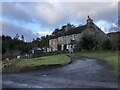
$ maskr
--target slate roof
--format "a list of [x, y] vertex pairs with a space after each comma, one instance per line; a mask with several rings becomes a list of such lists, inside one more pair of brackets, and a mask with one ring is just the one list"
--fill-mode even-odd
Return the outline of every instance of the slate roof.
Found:
[[80, 32], [84, 31], [84, 29], [88, 26], [85, 25], [83, 26], [81, 26], [73, 28], [69, 30], [62, 34], [62, 36], [68, 35], [82, 33]]
[[57, 38], [57, 37], [69, 35], [76, 34], [83, 32], [85, 29], [86, 27], [87, 29], [87, 25], [82, 25], [84, 26], [80, 26], [73, 28], [72, 28], [67, 31], [62, 32], [57, 34], [58, 35], [56, 35], [51, 38]]

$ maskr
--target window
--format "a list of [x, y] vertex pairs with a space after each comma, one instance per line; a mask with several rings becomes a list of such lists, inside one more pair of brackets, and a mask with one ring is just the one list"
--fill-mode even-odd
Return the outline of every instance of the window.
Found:
[[61, 50], [64, 50], [64, 45], [61, 45]]
[[73, 45], [72, 47], [74, 50], [75, 46], [75, 45]]
[[69, 49], [69, 45], [67, 45], [67, 49]]
[[75, 35], [73, 33], [72, 38], [72, 40], [75, 40]]
[[50, 39], [49, 43], [51, 46], [52, 43]]
[[68, 36], [66, 36], [66, 41], [68, 38]]

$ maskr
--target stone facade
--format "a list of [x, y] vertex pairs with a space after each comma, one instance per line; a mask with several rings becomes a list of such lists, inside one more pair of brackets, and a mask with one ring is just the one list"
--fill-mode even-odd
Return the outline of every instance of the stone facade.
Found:
[[51, 51], [65, 50], [69, 50], [67, 49], [71, 48], [71, 44], [70, 46], [71, 40], [74, 40], [78, 42], [80, 40], [81, 34], [72, 34], [74, 35], [69, 35], [63, 36], [53, 39], [49, 40], [49, 47], [53, 50]]
[[102, 31], [94, 24], [92, 19], [88, 16], [87, 23], [86, 25], [77, 27], [72, 27], [72, 25], [70, 25], [70, 23], [66, 25], [66, 31], [61, 35], [54, 38], [50, 40], [49, 41], [49, 48], [51, 48], [51, 51], [67, 50], [70, 50], [75, 48], [75, 44], [73, 43], [72, 45], [72, 41], [75, 42], [73, 41], [77, 42], [81, 41], [82, 38], [81, 38], [84, 33], [90, 34], [94, 33], [94, 36], [95, 34], [97, 39], [98, 37], [99, 42], [102, 43], [105, 38], [108, 38], [106, 37], [107, 35]]

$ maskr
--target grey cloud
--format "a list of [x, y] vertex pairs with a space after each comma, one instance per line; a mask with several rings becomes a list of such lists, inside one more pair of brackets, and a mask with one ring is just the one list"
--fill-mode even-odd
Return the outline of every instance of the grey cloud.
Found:
[[33, 21], [32, 18], [33, 16], [36, 21], [40, 23], [44, 26], [48, 26], [52, 25], [54, 26], [62, 23], [66, 21], [66, 22], [72, 19], [74, 19], [78, 21], [85, 19], [86, 19], [87, 15], [90, 15], [97, 20], [101, 19], [109, 21], [113, 19], [116, 19], [118, 14], [117, 13], [117, 4], [113, 5], [113, 3], [107, 2], [51, 2], [53, 3], [47, 2], [33, 3], [29, 3], [30, 2], [26, 3], [3, 3], [3, 15], [20, 20], [29, 21], [29, 22]]
[[117, 3], [116, 5], [112, 5], [106, 8], [103, 7], [102, 9], [104, 9], [95, 15], [94, 14], [94, 18], [96, 19], [96, 21], [100, 20], [104, 20], [111, 23], [113, 21], [115, 24], [117, 22], [118, 18], [118, 8]]
[[24, 6], [26, 6], [25, 2], [23, 5], [18, 3], [3, 3], [2, 6], [2, 15], [5, 16], [6, 16], [12, 20], [13, 19], [15, 19], [21, 21], [32, 22], [31, 16], [27, 11], [25, 8], [27, 8]]
[[69, 3], [63, 3], [63, 4], [65, 8], [64, 10], [66, 10], [69, 16], [69, 14], [72, 14], [72, 17], [70, 18], [74, 18], [80, 21], [80, 20], [85, 19], [86, 19], [86, 16], [89, 15], [90, 15], [97, 20], [101, 20], [100, 19], [104, 20], [109, 21], [113, 19], [116, 19], [118, 14], [117, 13], [117, 9], [118, 11], [117, 7], [117, 3], [116, 2], [114, 6], [114, 4], [109, 2], [110, 3], [100, 2], [82, 2], [76, 3], [78, 2], [71, 3], [71, 2]]
[[34, 5], [35, 16], [37, 17], [38, 21], [40, 21], [40, 23], [44, 26], [49, 26], [49, 27], [57, 25], [61, 23], [65, 20], [65, 14], [63, 12], [61, 5], [60, 5], [56, 3], [52, 4], [46, 2], [42, 3], [43, 4], [39, 3], [35, 4], [37, 3], [33, 3]]
[[[109, 2], [61, 2], [59, 3], [50, 3], [52, 4], [46, 3], [42, 3], [42, 5], [39, 4], [39, 2], [36, 6], [36, 9], [34, 9], [38, 11], [36, 11], [36, 15], [40, 16], [38, 18], [38, 19], [43, 22], [45, 23], [43, 25], [47, 24], [49, 26], [55, 25], [59, 25], [65, 22], [68, 22], [72, 20], [75, 20], [79, 22], [85, 23], [86, 17], [89, 15], [93, 18], [95, 22], [99, 21], [100, 20], [104, 20], [108, 22], [108, 23], [112, 21], [116, 22], [117, 20], [118, 14], [117, 9], [118, 11], [117, 3]], [[58, 5], [55, 5], [56, 4]]]
[[40, 37], [40, 33], [39, 35], [34, 33], [33, 32], [22, 27], [17, 26], [12, 24], [12, 23], [4, 21], [0, 21], [1, 24], [2, 22], [2, 34], [10, 36], [13, 38], [14, 38], [16, 34], [23, 35], [24, 35], [25, 39], [25, 40], [30, 41], [34, 39], [32, 38]]
[[[87, 14], [88, 15], [89, 15], [93, 18], [95, 22], [97, 22], [101, 20], [103, 20], [109, 23], [109, 22], [113, 21], [116, 22], [118, 15], [117, 8], [117, 3], [109, 2], [51, 2], [53, 3], [49, 2], [31, 3], [27, 2], [29, 3], [3, 3], [2, 10], [4, 11], [2, 12], [3, 16], [6, 16], [12, 19], [15, 19], [19, 21], [31, 22], [35, 22], [39, 23], [42, 27], [48, 29], [48, 27], [51, 28], [55, 28], [59, 27], [59, 26], [64, 24], [73, 20], [75, 20], [81, 24], [82, 23], [86, 23]], [[13, 29], [13, 32], [9, 32], [12, 34], [12, 33], [16, 34], [18, 29], [20, 31], [24, 33], [27, 31], [28, 32], [26, 29], [15, 26], [11, 25], [11, 26], [7, 24], [8, 25], [3, 28], [4, 29], [8, 31], [2, 31], [6, 34], [7, 33], [8, 35], [9, 28]], [[31, 35], [29, 35], [27, 34], [25, 35], [29, 37]], [[32, 32], [31, 36], [32, 37], [34, 36]]]

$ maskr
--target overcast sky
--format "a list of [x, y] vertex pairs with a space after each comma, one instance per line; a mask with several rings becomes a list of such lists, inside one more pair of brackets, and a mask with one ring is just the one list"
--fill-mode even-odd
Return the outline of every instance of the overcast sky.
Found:
[[27, 41], [31, 41], [33, 38], [40, 37], [44, 35], [51, 34], [54, 30], [55, 28], [59, 28], [69, 22], [74, 25], [77, 26], [82, 24], [82, 25], [86, 24], [86, 20], [88, 15], [90, 15], [91, 18], [93, 18], [95, 24], [99, 27], [105, 32], [112, 26], [114, 26], [118, 19], [118, 3], [116, 2], [59, 2], [59, 0], [56, 2], [49, 2], [51, 1], [43, 2], [6, 2], [2, 3], [2, 14], [0, 17], [0, 23], [2, 23], [2, 34], [7, 35], [14, 37], [16, 34], [23, 35]]

